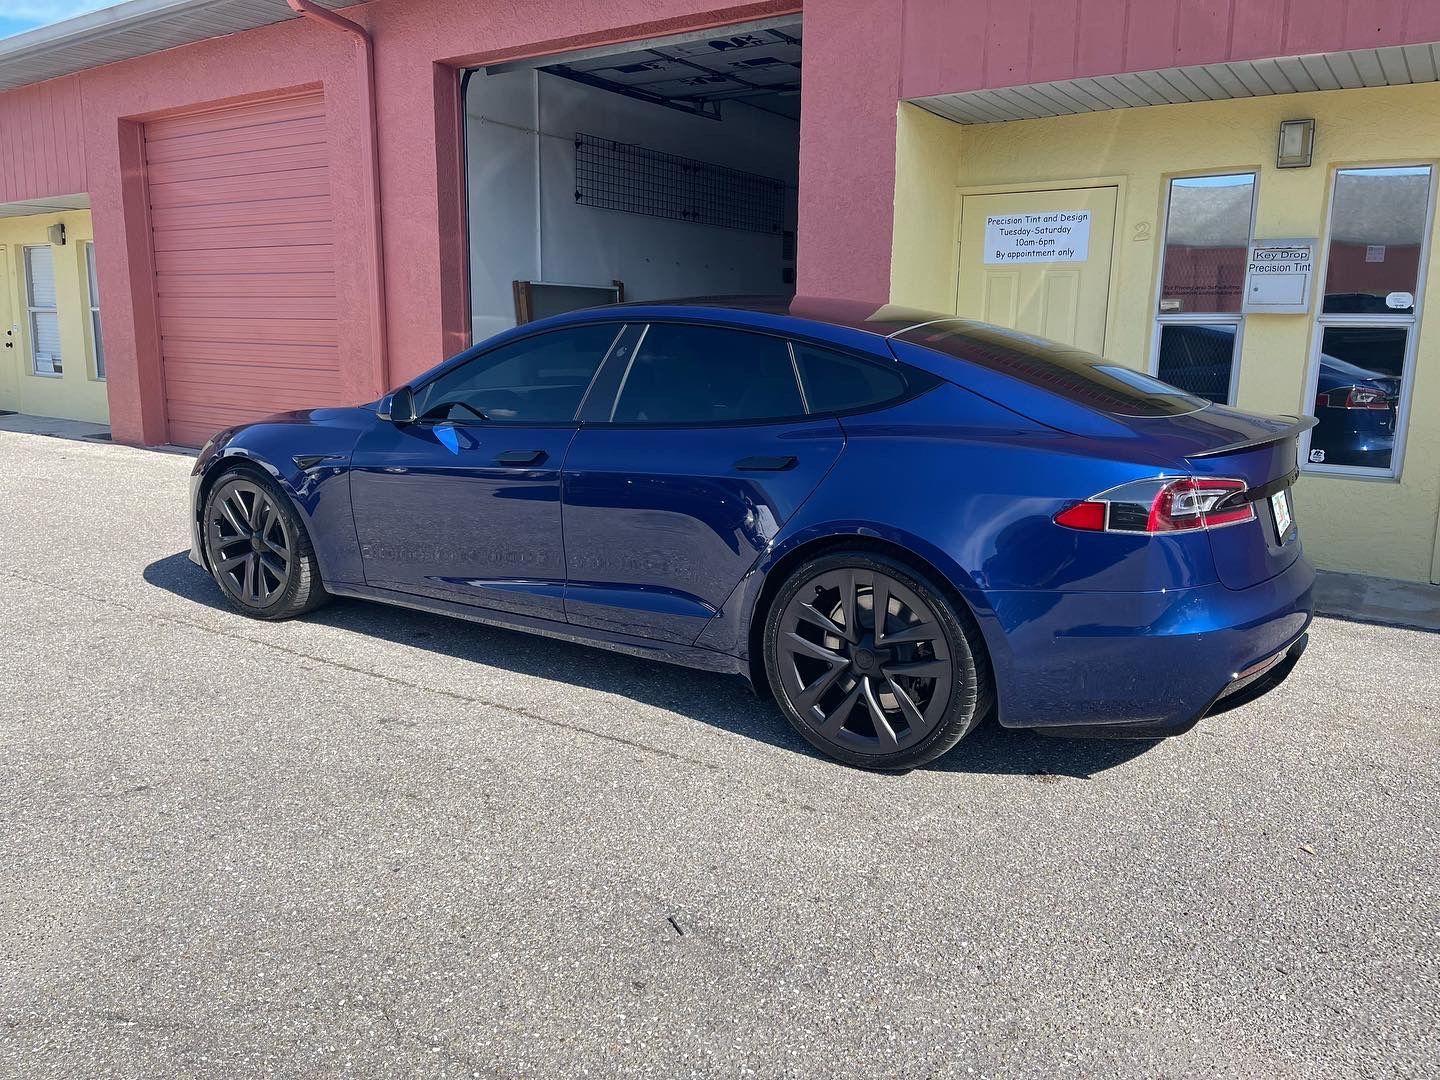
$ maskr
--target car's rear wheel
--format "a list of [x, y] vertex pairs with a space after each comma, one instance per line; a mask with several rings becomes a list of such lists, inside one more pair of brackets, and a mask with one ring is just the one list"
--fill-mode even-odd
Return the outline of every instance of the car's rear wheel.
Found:
[[312, 610], [327, 599], [309, 537], [288, 499], [272, 481], [249, 469], [237, 469], [220, 476], [206, 498], [201, 522], [206, 555], [214, 579], [234, 608], [251, 617], [270, 620], [289, 618]]
[[782, 586], [769, 610], [764, 637], [766, 666], [772, 690], [791, 724], [815, 747], [846, 764], [881, 770], [908, 769], [933, 760], [947, 752], [978, 724], [989, 695], [979, 633], [967, 611], [959, 611], [940, 588], [921, 573], [896, 560], [861, 552], [825, 554], [797, 568]]

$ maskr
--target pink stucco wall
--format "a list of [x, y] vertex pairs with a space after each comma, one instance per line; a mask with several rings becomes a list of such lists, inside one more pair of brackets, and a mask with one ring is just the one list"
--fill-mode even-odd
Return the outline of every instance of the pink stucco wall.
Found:
[[810, 0], [805, 9], [798, 226], [797, 290], [802, 294], [884, 300], [888, 294], [895, 168], [896, 107], [900, 94], [902, 25], [894, 16], [896, 5], [878, 0]]
[[73, 76], [17, 89], [0, 96], [0, 140], [4, 146], [5, 163], [0, 169], [0, 203], [57, 194], [75, 194], [84, 190], [85, 177], [84, 143], [80, 130], [82, 116], [79, 77]]
[[[100, 292], [106, 298], [104, 332], [112, 429], [118, 442], [163, 442], [165, 427], [140, 136], [143, 120], [304, 87], [321, 87], [326, 94], [340, 310], [358, 313], [341, 324], [339, 342], [345, 394], [357, 401], [376, 396], [386, 387], [362, 312], [368, 302], [363, 173], [358, 53], [347, 36], [307, 20], [295, 20], [94, 69], [38, 86], [0, 94], [0, 131], [23, 163], [2, 172], [0, 199], [89, 192], [94, 223]], [[456, 67], [741, 22], [796, 11], [799, 0], [765, 0], [716, 6], [713, 0], [536, 0], [519, 5], [496, 0], [380, 0], [345, 13], [371, 30], [375, 44], [390, 381], [398, 381], [427, 368], [462, 345], [468, 333]]]
[[[905, 97], [1214, 61], [1440, 40], [1438, 0], [1003, 0], [807, 0], [805, 12], [799, 224], [799, 288], [803, 293], [882, 298], [888, 294], [893, 208], [896, 106]], [[326, 91], [341, 310], [364, 312], [371, 257], [365, 245], [360, 64], [348, 37], [308, 21], [294, 20], [109, 66], [0, 95], [0, 125], [10, 157], [0, 175], [0, 201], [88, 191], [96, 232], [112, 423], [117, 440], [160, 442], [164, 425], [139, 127], [145, 119], [306, 86]], [[735, 23], [799, 10], [801, 0], [528, 0], [378, 0], [345, 12], [374, 33], [390, 381], [404, 379], [458, 348], [467, 335], [465, 245], [455, 67]], [[346, 392], [357, 400], [379, 394], [385, 381], [364, 317], [343, 321], [340, 345]]]
[[1440, 38], [1440, 3], [1430, 0], [1064, 0], [904, 0], [903, 97], [911, 97], [1209, 63], [1435, 41]]

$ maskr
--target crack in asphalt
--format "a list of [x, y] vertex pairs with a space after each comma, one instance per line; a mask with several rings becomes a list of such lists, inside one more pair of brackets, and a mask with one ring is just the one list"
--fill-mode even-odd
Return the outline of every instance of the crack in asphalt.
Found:
[[[263, 647], [297, 658], [311, 661], [350, 673], [378, 680], [394, 686], [440, 696], [460, 703], [490, 708], [507, 715], [544, 724], [553, 728], [602, 740], [665, 759], [719, 773], [722, 767], [715, 763], [542, 714], [522, 707], [456, 691], [416, 682], [278, 643], [182, 617], [145, 609], [122, 600], [93, 593], [80, 588], [34, 576], [10, 567], [0, 568], [0, 575], [22, 582], [122, 610], [131, 614], [208, 634]], [[393, 727], [382, 723], [382, 729]], [[392, 729], [387, 734], [396, 735]]]

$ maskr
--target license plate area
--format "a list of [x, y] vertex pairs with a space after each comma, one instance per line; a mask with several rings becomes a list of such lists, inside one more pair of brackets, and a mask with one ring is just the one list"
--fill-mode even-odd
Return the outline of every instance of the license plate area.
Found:
[[1269, 501], [1276, 528], [1277, 539], [1281, 544], [1285, 543], [1291, 533], [1294, 521], [1289, 498], [1289, 489], [1287, 488], [1270, 495]]

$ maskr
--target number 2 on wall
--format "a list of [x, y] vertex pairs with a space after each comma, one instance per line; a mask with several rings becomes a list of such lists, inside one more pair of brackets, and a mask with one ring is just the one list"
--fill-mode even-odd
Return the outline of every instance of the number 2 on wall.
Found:
[[1133, 227], [1133, 234], [1132, 239], [1135, 241], [1148, 241], [1151, 237], [1151, 223], [1147, 222], [1138, 222]]

